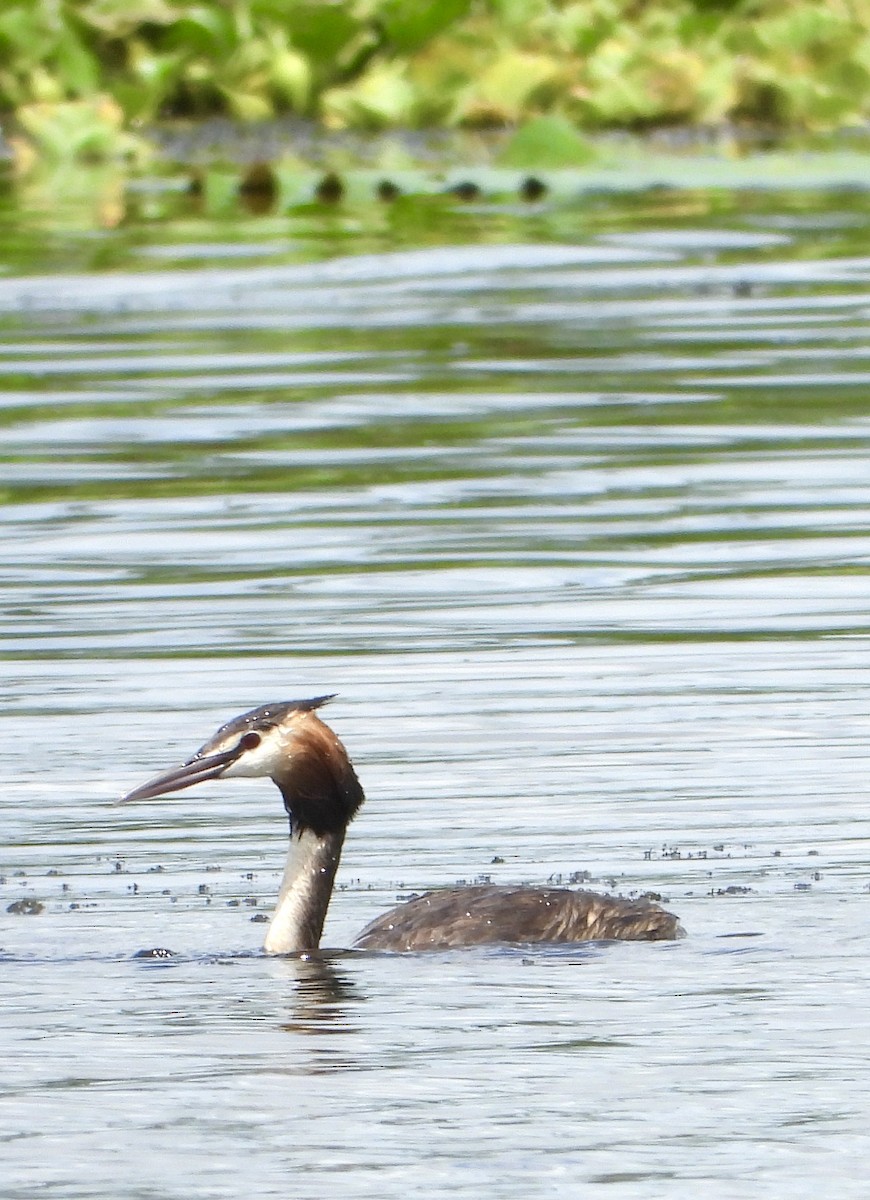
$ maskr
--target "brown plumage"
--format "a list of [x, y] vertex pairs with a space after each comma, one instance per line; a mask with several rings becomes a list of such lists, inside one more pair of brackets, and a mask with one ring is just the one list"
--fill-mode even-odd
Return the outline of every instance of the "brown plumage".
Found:
[[353, 944], [359, 948], [398, 951], [414, 951], [496, 943], [560, 943], [590, 940], [672, 940], [678, 936], [679, 920], [648, 900], [630, 901], [586, 891], [528, 886], [475, 885], [447, 888], [415, 897], [374, 919], [358, 936]]
[[[314, 711], [332, 697], [317, 699], [263, 705], [225, 724], [190, 760], [129, 793], [125, 800], [148, 799], [219, 777], [270, 776], [280, 789], [290, 821], [290, 846], [277, 906], [264, 943], [268, 953], [288, 953], [317, 949], [347, 828], [365, 797], [343, 744]], [[375, 919], [358, 936], [353, 947], [366, 950], [417, 951], [497, 943], [567, 943], [595, 940], [672, 940], [684, 934], [677, 918], [649, 900], [631, 901], [590, 892], [548, 887], [477, 885], [434, 890], [400, 905]]]

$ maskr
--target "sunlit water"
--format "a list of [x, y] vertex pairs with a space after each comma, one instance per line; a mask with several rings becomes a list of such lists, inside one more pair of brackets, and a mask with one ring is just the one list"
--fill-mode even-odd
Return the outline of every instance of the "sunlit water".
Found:
[[[486, 205], [413, 220], [366, 212], [218, 223], [183, 221], [49, 242], [34, 274], [0, 278], [3, 786], [0, 1192], [5, 1199], [230, 1197], [725, 1197], [864, 1197], [867, 1172], [867, 835], [870, 285], [862, 195], [653, 194], [524, 209]], [[266, 782], [219, 783], [121, 809], [117, 795], [191, 753], [221, 721], [261, 701], [340, 692], [327, 715], [350, 749], [370, 798], [350, 834], [320, 961], [269, 959], [258, 952], [280, 874], [287, 832], [278, 793]], [[341, 952], [369, 917], [413, 890], [482, 877], [505, 882], [587, 881], [595, 888], [660, 894], [689, 930], [679, 943], [504, 949], [399, 957]], [[133, 958], [152, 946], [176, 952], [167, 962]], [[36, 916], [7, 911], [21, 899], [45, 906]]]

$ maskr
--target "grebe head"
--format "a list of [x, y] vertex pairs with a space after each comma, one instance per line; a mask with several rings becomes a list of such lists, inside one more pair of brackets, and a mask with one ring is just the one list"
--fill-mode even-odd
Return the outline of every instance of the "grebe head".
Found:
[[329, 695], [311, 699], [264, 704], [226, 723], [186, 762], [161, 774], [124, 796], [122, 802], [157, 798], [214, 778], [269, 777], [280, 787], [293, 832], [311, 829], [316, 835], [345, 829], [365, 797], [341, 742], [314, 712], [333, 697]]

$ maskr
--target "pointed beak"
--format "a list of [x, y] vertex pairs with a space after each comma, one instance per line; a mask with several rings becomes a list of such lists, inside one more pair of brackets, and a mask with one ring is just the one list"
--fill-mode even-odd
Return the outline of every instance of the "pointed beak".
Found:
[[228, 766], [239, 757], [240, 748], [206, 756], [194, 758], [157, 776], [139, 787], [134, 789], [121, 798], [121, 803], [150, 799], [169, 794], [211, 779], [218, 778]]

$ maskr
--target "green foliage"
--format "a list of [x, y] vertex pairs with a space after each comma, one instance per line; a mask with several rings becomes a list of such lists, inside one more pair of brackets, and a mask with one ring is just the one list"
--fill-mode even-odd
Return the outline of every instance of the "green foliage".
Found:
[[[314, 118], [333, 128], [526, 125], [524, 155], [532, 153], [534, 118], [544, 116], [586, 128], [746, 120], [813, 129], [864, 123], [870, 115], [870, 0], [8, 0], [0, 6], [0, 111], [23, 114], [29, 105], [64, 105], [108, 95], [120, 105], [126, 124], [224, 113], [246, 121], [263, 120], [288, 111]], [[62, 120], [90, 122], [86, 108], [71, 107]], [[33, 115], [20, 123], [41, 144], [52, 140], [34, 133]], [[561, 154], [547, 138], [541, 152]]]
[[405, 65], [400, 62], [387, 62], [374, 65], [355, 83], [346, 87], [332, 89], [323, 96], [322, 113], [327, 123], [333, 127], [378, 128], [389, 126], [409, 126], [415, 124], [415, 92], [407, 77]]
[[595, 153], [589, 143], [580, 137], [573, 125], [563, 117], [554, 115], [533, 118], [517, 130], [499, 156], [499, 163], [506, 167], [537, 169], [554, 169], [579, 166], [591, 162], [595, 157]]
[[18, 123], [39, 151], [42, 161], [51, 164], [95, 164], [126, 159], [142, 159], [145, 155], [145, 146], [141, 139], [123, 129], [123, 113], [111, 98], [103, 97], [95, 100], [70, 101], [62, 104], [40, 102], [23, 105], [17, 112]]
[[384, 0], [372, 7], [374, 19], [383, 31], [387, 44], [394, 53], [411, 54], [425, 47], [431, 40], [468, 15], [472, 0]]
[[870, 104], [870, 5], [865, 1], [853, 4], [810, 1], [798, 5], [772, 4], [759, 7], [754, 20], [731, 30], [728, 45], [740, 63], [740, 97], [737, 107], [740, 112], [781, 124], [827, 128], [865, 122]]

